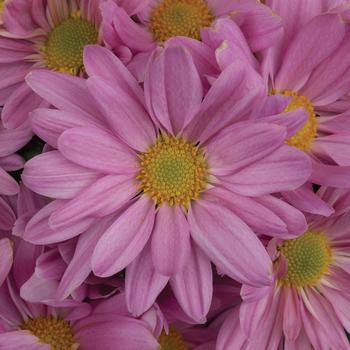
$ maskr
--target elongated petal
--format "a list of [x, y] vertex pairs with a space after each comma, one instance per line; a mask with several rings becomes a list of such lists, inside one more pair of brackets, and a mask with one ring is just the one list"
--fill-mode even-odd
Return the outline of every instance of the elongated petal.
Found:
[[231, 190], [242, 195], [257, 196], [276, 192], [292, 190], [296, 189], [305, 183], [309, 179], [311, 172], [311, 163], [308, 157], [300, 151], [288, 146], [283, 146], [274, 152], [260, 161], [256, 162], [233, 175], [223, 178], [225, 186]]
[[0, 214], [1, 212], [0, 219], [0, 230], [4, 230], [8, 231], [12, 229], [14, 225], [16, 220], [16, 216], [12, 209], [7, 202], [5, 202], [0, 196]]
[[154, 225], [155, 211], [153, 201], [145, 197], [140, 198], [125, 211], [111, 226], [104, 234], [97, 244], [92, 257], [92, 265], [94, 273], [102, 277], [110, 276], [120, 271], [133, 261], [142, 250], [150, 236]]
[[126, 300], [129, 311], [135, 316], [139, 316], [149, 309], [154, 303], [156, 299], [168, 282], [169, 278], [158, 273], [154, 268], [151, 255], [151, 248], [148, 243], [139, 255], [126, 269], [126, 278], [125, 282]]
[[58, 147], [62, 154], [68, 159], [77, 164], [94, 170], [109, 174], [125, 174], [137, 171], [137, 162], [136, 157], [127, 146], [123, 145], [118, 139], [108, 132], [101, 129], [89, 127], [79, 127], [67, 130], [61, 135], [58, 141]]
[[159, 210], [156, 217], [154, 230], [152, 236], [152, 258], [155, 269], [160, 273], [167, 276], [170, 276], [180, 272], [187, 262], [190, 255], [190, 239], [188, 223], [186, 218], [181, 208], [179, 207], [170, 207], [165, 204]]
[[145, 79], [145, 88], [146, 102], [149, 110], [154, 118], [158, 120], [170, 133], [177, 134], [191, 121], [198, 110], [202, 100], [202, 84], [197, 70], [190, 55], [184, 48], [178, 47], [167, 47], [164, 51], [158, 55], [153, 55], [149, 67], [148, 74]]
[[6, 278], [11, 268], [13, 260], [13, 254], [12, 243], [9, 239], [5, 238], [0, 240], [0, 254], [1, 258], [0, 275], [0, 287]]
[[201, 323], [205, 322], [207, 313], [208, 313], [211, 303], [213, 290], [213, 281], [210, 261], [199, 248], [192, 244], [192, 252], [185, 268], [173, 277], [170, 281], [175, 296], [185, 313], [197, 322]]
[[19, 187], [16, 181], [7, 173], [1, 168], [0, 169], [0, 194], [5, 195], [14, 195], [18, 193], [19, 189]]
[[192, 238], [214, 263], [225, 273], [237, 280], [255, 286], [271, 284], [271, 278], [270, 274], [271, 264], [270, 258], [259, 240], [246, 224], [233, 213], [224, 207], [203, 200], [197, 202], [190, 208], [189, 215], [189, 220]]
[[129, 201], [137, 193], [137, 185], [134, 179], [123, 175], [108, 175], [98, 180], [81, 192], [74, 198], [53, 213], [50, 218], [50, 226], [56, 229], [62, 227], [69, 227], [72, 223], [76, 223], [85, 218], [96, 216], [103, 216], [108, 215], [118, 210], [123, 205]]
[[25, 185], [32, 190], [45, 196], [63, 199], [72, 198], [84, 188], [92, 183], [98, 178], [98, 174], [92, 170], [87, 169], [71, 162], [67, 160], [57, 151], [52, 151], [36, 156], [26, 163], [22, 176], [22, 179]]
[[211, 172], [216, 175], [223, 175], [232, 173], [268, 155], [282, 144], [286, 136], [286, 129], [273, 124], [255, 123], [248, 123], [242, 122], [237, 123], [221, 132], [210, 142], [206, 148], [207, 155], [210, 166]]

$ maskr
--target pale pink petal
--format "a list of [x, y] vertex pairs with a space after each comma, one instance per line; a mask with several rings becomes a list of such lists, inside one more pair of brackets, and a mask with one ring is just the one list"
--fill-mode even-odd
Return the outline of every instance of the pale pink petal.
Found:
[[257, 196], [276, 192], [292, 190], [296, 189], [305, 183], [309, 179], [311, 171], [311, 163], [308, 156], [296, 149], [289, 146], [285, 145], [261, 160], [256, 162], [233, 175], [222, 178], [225, 187], [239, 194], [251, 196]]
[[302, 324], [299, 303], [299, 298], [297, 292], [294, 288], [287, 288], [283, 293], [282, 298], [284, 298], [283, 324], [283, 330], [286, 337], [289, 341], [294, 341], [298, 336], [301, 329]]
[[150, 245], [148, 244], [139, 255], [126, 269], [126, 278], [125, 282], [126, 300], [129, 311], [135, 316], [139, 316], [149, 309], [154, 303], [156, 299], [168, 282], [169, 278], [158, 273], [154, 268], [151, 255]]
[[207, 314], [211, 305], [213, 289], [213, 282], [212, 271], [210, 261], [199, 248], [192, 244], [192, 252], [185, 268], [173, 277], [171, 278], [170, 283], [175, 296], [180, 305], [187, 315], [197, 322], [201, 323], [205, 322]]
[[154, 119], [158, 120], [170, 133], [176, 134], [180, 133], [192, 119], [199, 109], [203, 97], [201, 80], [195, 65], [190, 54], [182, 47], [177, 46], [175, 47], [168, 47], [161, 53], [153, 55], [149, 67], [145, 80], [145, 90], [146, 102], [149, 110]]
[[154, 202], [146, 197], [141, 197], [136, 200], [110, 227], [101, 238], [97, 244], [92, 257], [92, 266], [95, 274], [102, 277], [110, 276], [120, 271], [133, 261], [142, 250], [150, 237], [154, 225], [155, 213]]
[[52, 105], [59, 109], [70, 112], [75, 112], [83, 115], [87, 115], [91, 118], [99, 116], [99, 112], [87, 88], [85, 79], [47, 70], [37, 70], [30, 73], [26, 78], [27, 83], [35, 92]]
[[76, 223], [83, 219], [91, 217], [100, 217], [111, 214], [116, 211], [122, 206], [134, 197], [137, 192], [137, 184], [135, 180], [129, 176], [123, 175], [109, 175], [101, 178], [85, 189], [83, 190], [71, 200], [53, 212], [49, 222], [50, 226], [55, 229], [64, 228], [68, 228], [71, 224]]
[[15, 331], [0, 333], [0, 348], [5, 350], [16, 350], [20, 349], [27, 350], [51, 350], [51, 346], [47, 344], [41, 343], [38, 338], [33, 335], [28, 331], [20, 330]]
[[91, 127], [77, 127], [65, 131], [58, 139], [58, 146], [61, 153], [69, 160], [79, 165], [107, 174], [127, 174], [137, 171], [138, 164], [136, 156], [128, 147], [123, 144], [112, 134], [102, 129]]
[[167, 276], [173, 275], [181, 271], [184, 266], [186, 265], [190, 255], [190, 237], [188, 223], [184, 213], [180, 206], [169, 207], [166, 203], [159, 208], [155, 221], [155, 225], [152, 236], [152, 259], [155, 269], [160, 273]]
[[91, 91], [105, 118], [112, 129], [123, 141], [131, 147], [139, 151], [143, 151], [155, 140], [155, 132], [154, 127], [150, 118], [143, 106], [135, 97], [117, 85], [110, 85], [107, 81], [103, 80], [99, 77], [90, 77], [87, 83]]
[[[297, 32], [296, 36], [285, 52], [283, 64], [275, 80], [275, 88], [279, 90], [287, 89], [292, 90], [299, 90], [305, 83], [311, 72], [318, 64], [332, 53], [342, 41], [345, 33], [345, 24], [341, 22], [340, 18], [334, 14], [327, 14], [325, 15], [316, 17], [301, 29]], [[321, 46], [317, 43], [321, 37], [324, 45]]]
[[67, 160], [57, 151], [52, 151], [36, 156], [26, 163], [22, 176], [22, 180], [27, 187], [36, 192], [49, 197], [64, 199], [71, 198], [78, 194], [83, 188], [94, 182], [98, 178], [98, 174], [92, 170], [82, 167]]
[[237, 217], [234, 213], [224, 207], [202, 200], [194, 203], [189, 212], [189, 220], [192, 238], [207, 255], [224, 273], [237, 280], [254, 286], [269, 285], [271, 282], [271, 261], [265, 249], [256, 236], [243, 221]]
[[206, 153], [210, 169], [214, 175], [227, 175], [243, 168], [265, 157], [278, 148], [284, 141], [286, 136], [286, 132], [285, 128], [275, 125], [260, 123], [240, 122], [226, 128], [221, 132], [217, 134], [215, 138], [206, 146]]

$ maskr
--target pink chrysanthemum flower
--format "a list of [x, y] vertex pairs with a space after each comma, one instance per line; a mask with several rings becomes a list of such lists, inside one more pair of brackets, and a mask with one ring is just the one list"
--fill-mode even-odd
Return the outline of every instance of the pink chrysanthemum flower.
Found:
[[[303, 151], [310, 156], [313, 163], [313, 170], [310, 181], [317, 184], [335, 187], [349, 187], [350, 181], [350, 152], [349, 143], [350, 131], [346, 110], [344, 114], [336, 114], [336, 110], [332, 113], [331, 106], [348, 94], [350, 87], [350, 62], [346, 57], [350, 41], [349, 20], [347, 7], [334, 9], [327, 13], [314, 17], [324, 6], [322, 1], [316, 2], [306, 10], [301, 4], [299, 8], [292, 6], [292, 10], [284, 0], [271, 1], [272, 9], [279, 13], [284, 20], [285, 34], [280, 44], [275, 47], [268, 49], [262, 63], [263, 68], [269, 93], [290, 97], [289, 102], [285, 108], [286, 112], [301, 107], [308, 113], [308, 118], [299, 130], [288, 140], [289, 144]], [[318, 41], [322, 41], [323, 45], [315, 45]]]
[[[253, 285], [269, 284], [270, 261], [264, 248], [246, 222], [261, 230], [285, 237], [294, 237], [305, 229], [306, 223], [302, 214], [269, 193], [296, 188], [305, 182], [309, 175], [309, 161], [303, 153], [285, 144], [286, 129], [276, 125], [234, 121], [250, 111], [259, 85], [254, 73], [241, 66], [232, 65], [218, 78], [203, 100], [201, 80], [191, 57], [187, 51], [180, 47], [168, 48], [153, 57], [145, 82], [145, 92], [141, 89], [136, 81], [121, 63], [109, 50], [96, 46], [87, 48], [84, 63], [90, 77], [87, 81], [47, 71], [37, 71], [28, 77], [29, 84], [38, 93], [61, 110], [41, 110], [32, 118], [42, 120], [41, 127], [50, 125], [40, 136], [58, 146], [58, 151], [48, 152], [27, 162], [22, 178], [29, 188], [52, 198], [66, 200], [61, 208], [55, 208], [55, 201], [41, 211], [29, 222], [24, 238], [34, 243], [57, 241], [79, 235], [82, 226], [121, 211], [99, 238], [93, 245], [92, 268], [98, 276], [110, 276], [128, 266], [126, 285], [129, 303], [137, 314], [151, 303], [170, 279], [178, 299], [186, 301], [188, 291], [197, 297], [192, 299], [195, 306], [184, 302], [187, 311], [199, 318], [206, 314], [211, 298], [211, 260], [225, 273], [238, 280]], [[65, 236], [49, 235], [47, 230], [41, 229], [44, 216], [48, 219], [48, 225], [55, 230], [80, 226]], [[193, 284], [193, 288], [186, 288], [186, 281]], [[203, 291], [203, 298], [198, 298], [198, 290]], [[58, 118], [46, 118], [55, 113]]]
[[239, 25], [253, 51], [259, 51], [273, 45], [282, 34], [281, 19], [277, 16], [266, 6], [253, 0], [229, 0], [223, 1], [219, 0], [153, 0], [147, 1], [147, 5], [136, 13], [137, 19], [131, 17], [121, 8], [117, 6], [110, 0], [102, 5], [103, 25], [103, 32], [106, 42], [130, 68], [133, 73], [141, 80], [143, 80], [145, 66], [153, 50], [158, 46], [167, 45], [171, 39], [177, 38], [194, 51], [194, 56], [202, 56], [202, 63], [206, 64], [215, 54], [199, 41], [205, 39], [203, 32], [208, 28], [214, 26], [218, 19], [228, 17]]
[[[301, 236], [291, 240], [272, 240], [269, 244], [268, 249], [274, 261], [274, 268], [277, 282], [271, 287], [259, 288], [243, 287], [242, 292], [244, 303], [227, 318], [219, 335], [217, 349], [221, 350], [236, 349], [277, 349], [283, 344], [285, 349], [349, 349], [349, 343], [346, 337], [344, 330], [350, 331], [350, 320], [349, 315], [350, 305], [349, 282], [350, 251], [349, 210], [349, 194], [332, 189], [321, 189], [321, 197], [337, 208], [335, 214], [328, 218], [317, 216], [310, 217], [308, 230]], [[241, 325], [239, 328], [239, 317]]]
[[0, 89], [0, 105], [4, 105], [3, 118], [6, 127], [16, 128], [26, 122], [30, 111], [42, 105], [43, 101], [25, 84], [25, 76], [34, 69], [46, 68], [75, 75], [82, 75], [84, 71], [82, 53], [85, 45], [90, 44], [101, 43], [100, 27], [101, 19], [99, 7], [101, 0], [65, 0], [61, 1], [51, 0], [46, 1], [26, 0], [8, 0], [3, 11], [4, 28], [0, 32], [0, 70], [2, 78], [2, 83]]

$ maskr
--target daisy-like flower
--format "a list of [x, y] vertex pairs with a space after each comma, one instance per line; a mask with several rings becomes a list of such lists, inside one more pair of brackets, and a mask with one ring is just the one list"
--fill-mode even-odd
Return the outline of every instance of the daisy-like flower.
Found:
[[[344, 327], [349, 333], [350, 329], [349, 311], [350, 307], [349, 282], [350, 246], [349, 217], [348, 204], [345, 199], [350, 195], [335, 189], [321, 189], [321, 197], [338, 209], [329, 219], [317, 215], [310, 217], [308, 230], [301, 236], [291, 240], [272, 240], [269, 244], [268, 249], [274, 261], [274, 266], [276, 281], [274, 287], [267, 287], [258, 289], [244, 286], [242, 292], [244, 303], [227, 318], [219, 335], [217, 349], [278, 349], [281, 344], [287, 349], [349, 349], [349, 344], [344, 331]], [[239, 318], [241, 323], [239, 327]]]
[[127, 312], [123, 302], [113, 297], [114, 308], [108, 299], [108, 307], [101, 303], [92, 310], [89, 304], [70, 300], [58, 303], [54, 306], [46, 306], [42, 304], [26, 302], [20, 298], [17, 286], [12, 279], [8, 279], [7, 283], [0, 288], [1, 303], [0, 312], [1, 317], [0, 324], [0, 348], [8, 350], [16, 350], [20, 349], [27, 350], [93, 350], [100, 348], [107, 350], [113, 350], [117, 348], [135, 350], [155, 350], [160, 347], [153, 333], [152, 315], [145, 316], [145, 320], [132, 318]]
[[204, 56], [201, 63], [211, 59], [212, 52], [208, 55], [209, 49], [199, 41], [205, 39], [202, 35], [202, 31], [215, 24], [216, 20], [228, 16], [239, 25], [253, 51], [259, 51], [273, 45], [282, 34], [281, 19], [277, 16], [266, 6], [253, 0], [229, 0], [225, 1], [217, 0], [152, 0], [147, 2], [148, 5], [136, 13], [137, 22], [111, 0], [102, 5], [104, 36], [107, 43], [125, 63], [130, 63], [129, 67], [138, 78], [143, 80], [145, 66], [154, 48], [165, 45], [169, 39], [180, 37], [183, 42], [194, 51], [195, 56]]
[[[211, 297], [211, 273], [210, 260], [216, 264], [222, 272], [240, 281], [254, 285], [270, 284], [270, 261], [265, 249], [247, 223], [260, 231], [283, 237], [295, 237], [306, 228], [305, 216], [286, 203], [269, 194], [299, 187], [309, 177], [310, 165], [308, 159], [303, 153], [285, 144], [286, 129], [276, 125], [235, 121], [250, 111], [261, 86], [254, 72], [239, 65], [232, 65], [217, 79], [203, 100], [201, 81], [190, 54], [184, 48], [172, 47], [154, 55], [146, 78], [144, 92], [123, 65], [109, 50], [96, 46], [86, 48], [84, 64], [90, 77], [87, 81], [47, 71], [35, 72], [28, 77], [28, 82], [35, 91], [60, 110], [41, 109], [34, 115], [41, 137], [58, 147], [58, 151], [47, 152], [27, 162], [22, 178], [28, 187], [37, 192], [55, 199], [68, 199], [61, 208], [54, 207], [56, 202], [41, 211], [28, 223], [24, 238], [34, 243], [51, 243], [78, 235], [82, 230], [70, 230], [68, 236], [52, 235], [46, 230], [41, 229], [44, 216], [48, 226], [55, 230], [87, 224], [122, 210], [97, 241], [91, 244], [93, 272], [99, 276], [110, 276], [127, 267], [126, 285], [129, 305], [137, 315], [150, 305], [169, 280], [181, 305], [196, 318], [203, 318], [209, 308]], [[200, 290], [204, 298], [197, 297]], [[193, 305], [187, 301], [191, 296]], [[49, 118], [54, 113], [58, 118]]]
[[46, 1], [24, 0], [8, 0], [5, 5], [3, 15], [4, 27], [0, 32], [0, 69], [2, 80], [0, 91], [0, 105], [4, 105], [3, 118], [6, 127], [16, 128], [27, 121], [28, 113], [42, 105], [43, 100], [34, 93], [25, 83], [25, 76], [30, 72], [36, 69], [45, 68], [74, 75], [82, 75], [84, 72], [82, 55], [84, 46], [102, 42], [100, 31], [101, 19], [99, 7], [101, 0], [65, 0], [61, 1], [51, 0]]
[[[347, 7], [342, 7], [331, 10], [327, 13], [314, 17], [312, 15], [321, 11], [323, 2], [316, 2], [308, 10], [301, 4], [299, 8], [293, 3], [292, 9], [283, 1], [271, 1], [272, 9], [279, 13], [284, 20], [285, 34], [280, 44], [275, 47], [268, 49], [262, 63], [268, 90], [270, 94], [276, 94], [289, 97], [289, 102], [285, 108], [285, 112], [301, 107], [308, 113], [308, 117], [299, 130], [288, 140], [289, 144], [303, 151], [310, 156], [313, 163], [313, 170], [310, 181], [317, 184], [335, 187], [349, 187], [350, 173], [349, 142], [350, 132], [347, 120], [347, 111], [343, 114], [337, 114], [336, 109], [333, 113], [330, 107], [347, 95], [350, 88], [350, 61], [346, 57], [350, 40], [349, 23], [347, 17]], [[315, 45], [318, 41], [322, 41], [323, 45]]]

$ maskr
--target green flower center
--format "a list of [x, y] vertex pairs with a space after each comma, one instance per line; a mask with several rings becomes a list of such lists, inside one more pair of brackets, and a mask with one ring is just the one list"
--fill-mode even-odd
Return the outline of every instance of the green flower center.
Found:
[[187, 345], [184, 342], [180, 334], [172, 327], [170, 327], [168, 335], [163, 331], [158, 340], [160, 346], [159, 350], [187, 350], [189, 349]]
[[78, 348], [78, 344], [75, 342], [73, 332], [70, 323], [62, 318], [58, 318], [52, 316], [48, 317], [40, 317], [33, 319], [29, 319], [22, 324], [21, 329], [30, 331], [34, 335], [39, 338], [40, 342], [50, 345], [52, 350], [74, 350]]
[[44, 54], [45, 60], [47, 67], [53, 70], [68, 73], [74, 75], [79, 75], [82, 70], [83, 72], [83, 50], [86, 45], [98, 43], [98, 33], [93, 23], [83, 19], [77, 13], [77, 15], [67, 19], [54, 28], [49, 34], [48, 38], [42, 50]]
[[140, 172], [137, 178], [140, 182], [140, 190], [147, 194], [159, 205], [165, 202], [171, 206], [178, 205], [188, 208], [190, 201], [198, 198], [200, 194], [207, 186], [207, 166], [203, 151], [202, 149], [191, 144], [181, 138], [177, 138], [166, 135], [160, 135], [157, 139], [156, 143], [150, 147], [147, 151], [139, 155], [140, 161]]
[[281, 285], [289, 285], [293, 287], [312, 287], [317, 285], [329, 268], [332, 257], [332, 251], [327, 237], [320, 233], [308, 231], [296, 239], [284, 241], [279, 250], [281, 254], [285, 257], [288, 263], [288, 268], [286, 273], [280, 280]]
[[150, 30], [152, 33], [155, 40], [159, 42], [164, 42], [168, 39], [175, 36], [185, 36], [200, 40], [200, 32], [201, 28], [208, 27], [214, 21], [214, 17], [205, 0], [162, 0], [152, 11], [150, 23]]

